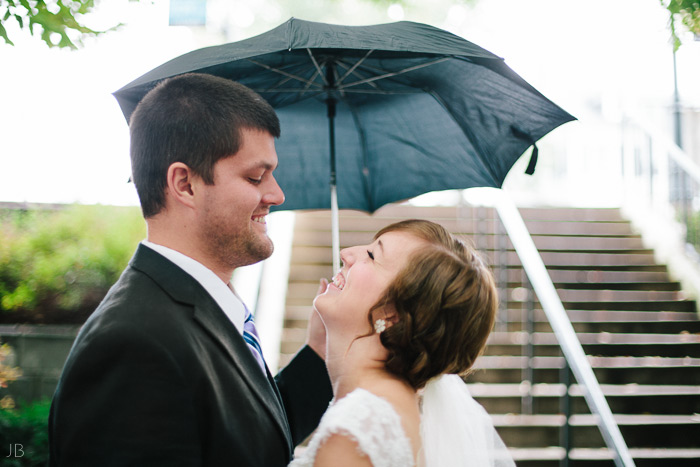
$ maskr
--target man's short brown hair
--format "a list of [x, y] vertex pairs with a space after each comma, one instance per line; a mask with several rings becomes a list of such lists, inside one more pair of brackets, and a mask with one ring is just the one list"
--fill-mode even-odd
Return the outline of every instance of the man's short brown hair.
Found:
[[234, 81], [206, 74], [190, 73], [164, 80], [147, 93], [136, 108], [130, 119], [132, 178], [137, 190], [144, 217], [149, 218], [159, 213], [165, 205], [166, 176], [169, 166], [175, 162], [183, 162], [208, 184], [213, 184], [213, 168], [217, 161], [237, 153], [241, 144], [241, 128], [267, 131], [274, 137], [280, 137], [279, 120], [273, 108], [260, 96], [252, 90]]

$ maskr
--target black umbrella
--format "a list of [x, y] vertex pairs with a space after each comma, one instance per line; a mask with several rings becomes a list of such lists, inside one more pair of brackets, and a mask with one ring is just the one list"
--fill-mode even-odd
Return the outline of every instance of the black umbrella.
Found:
[[[333, 209], [334, 270], [338, 268], [338, 243], [337, 208], [373, 211], [385, 204], [438, 190], [501, 186], [510, 168], [528, 147], [558, 126], [575, 118], [540, 94], [491, 52], [441, 29], [419, 23], [401, 22], [370, 26], [342, 26], [291, 19], [279, 27], [250, 39], [190, 52], [161, 65], [114, 93], [127, 120], [142, 97], [162, 79], [189, 72], [201, 72], [229, 78], [256, 90], [277, 109], [283, 132], [276, 146], [280, 162], [275, 175], [287, 198], [281, 209]], [[534, 147], [528, 171], [532, 173], [538, 155]]]

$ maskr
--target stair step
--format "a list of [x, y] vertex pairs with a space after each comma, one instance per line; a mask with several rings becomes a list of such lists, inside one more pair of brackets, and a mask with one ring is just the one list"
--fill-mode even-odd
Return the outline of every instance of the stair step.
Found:
[[[643, 311], [590, 310], [570, 310], [566, 312], [574, 326], [587, 324], [599, 326], [628, 325], [649, 325], [648, 333], [659, 332], [663, 325], [677, 325], [683, 328], [678, 333], [685, 331], [697, 333], [700, 324], [694, 312], [679, 312], [667, 311], [663, 312]], [[307, 299], [306, 305], [291, 305], [286, 307], [286, 319], [292, 321], [300, 321], [304, 327], [311, 311], [311, 299]], [[499, 319], [504, 319], [510, 330], [518, 331], [509, 327], [521, 325], [526, 310], [511, 310], [505, 311], [505, 315], [499, 315]], [[543, 309], [534, 310], [534, 326], [550, 326]]]
[[[632, 447], [628, 450], [635, 461], [652, 460], [657, 461], [661, 460], [700, 459], [700, 448], [636, 448]], [[552, 466], [557, 466], [559, 461], [563, 460], [565, 456], [565, 449], [560, 447], [537, 447], [533, 448], [509, 448], [509, 453], [520, 466], [528, 461], [534, 461], [540, 463], [550, 461]], [[606, 448], [574, 448], [569, 451], [569, 460], [574, 461], [589, 461], [588, 463], [581, 465], [591, 465], [590, 461], [606, 461], [614, 460], [614, 452]], [[610, 465], [609, 462], [603, 465]]]
[[[697, 315], [693, 312], [674, 312], [670, 311], [660, 312], [636, 311], [591, 310], [566, 310], [572, 323], [600, 323], [604, 322], [623, 323], [657, 323], [661, 322], [698, 324]], [[310, 301], [309, 304], [301, 306], [287, 306], [286, 314], [287, 319], [296, 320], [306, 320], [311, 310]], [[519, 322], [524, 310], [507, 310], [507, 322]], [[535, 323], [549, 323], [543, 310], [539, 309], [534, 312]]]
[[631, 290], [614, 290], [566, 289], [558, 288], [557, 292], [562, 302], [627, 302], [650, 301], [681, 301], [686, 299], [685, 293], [681, 291]]
[[[598, 253], [557, 252], [545, 251], [539, 253], [547, 268], [562, 268], [570, 270], [574, 269], [579, 270], [589, 268], [603, 269], [607, 267], [614, 268], [625, 268], [617, 270], [632, 270], [648, 268], [659, 268], [651, 252], [643, 253], [623, 253], [617, 254], [608, 252]], [[297, 264], [332, 264], [332, 251], [330, 247], [295, 245], [292, 248], [292, 263]], [[520, 260], [516, 253], [509, 250], [506, 254], [506, 264], [513, 265], [521, 265]]]
[[[683, 323], [698, 323], [697, 315], [693, 312], [680, 312], [664, 311], [660, 312], [638, 311], [593, 310], [567, 310], [567, 313], [572, 323], [598, 323], [602, 322], [625, 323], [656, 323], [660, 322]], [[520, 320], [523, 310], [508, 310], [507, 314], [509, 322], [515, 322]], [[544, 322], [548, 322], [546, 315], [542, 309], [534, 310], [534, 319], [536, 323]]]
[[[561, 236], [544, 234], [533, 236], [533, 240], [538, 251], [580, 251], [603, 252], [642, 252], [646, 254], [653, 252], [644, 246], [640, 236], [605, 236], [601, 237], [591, 236]], [[503, 249], [513, 251], [514, 247], [508, 237], [491, 234], [486, 235], [472, 232], [463, 232], [459, 235], [468, 237], [471, 242], [481, 250], [496, 251]], [[300, 230], [295, 235], [295, 244], [299, 246], [332, 247], [332, 238], [330, 230]], [[350, 246], [359, 245], [371, 242], [377, 230], [365, 231], [346, 231], [342, 232], [340, 241], [342, 246]]]
[[[700, 324], [694, 312], [672, 311], [659, 312], [651, 310], [647, 311], [603, 310], [570, 310], [566, 312], [577, 333], [593, 333], [597, 332], [618, 333], [649, 334], [684, 334], [691, 333], [700, 334]], [[499, 312], [498, 321], [501, 331], [529, 330], [539, 332], [551, 332], [551, 327], [543, 310], [536, 310], [532, 313], [524, 309], [521, 310], [511, 310]], [[532, 319], [532, 323], [528, 325], [528, 316]]]
[[[631, 270], [627, 271], [595, 269], [593, 270], [580, 270], [552, 269], [548, 271], [552, 281], [556, 284], [576, 283], [583, 284], [631, 283], [642, 282], [648, 283], [665, 282], [671, 281], [669, 275], [666, 271], [659, 272], [653, 271], [641, 271]], [[523, 269], [508, 269], [508, 282], [522, 281], [525, 276]]]
[[[652, 312], [663, 311], [668, 311], [691, 312], [696, 310], [696, 304], [694, 300], [659, 300], [655, 301], [609, 301], [599, 302], [581, 301], [579, 302], [561, 301], [565, 309], [596, 310], [640, 311], [647, 310]], [[540, 308], [540, 304], [536, 303], [536, 307]]]
[[[600, 384], [601, 389], [613, 413], [645, 414], [650, 412], [649, 408], [654, 407], [653, 412], [657, 414], [686, 414], [700, 413], [700, 387], [688, 385], [663, 385], [628, 383], [630, 384]], [[566, 393], [566, 386], [559, 383], [548, 384], [542, 383], [530, 384], [525, 381], [510, 384], [506, 383], [469, 383], [469, 389], [473, 397], [490, 413], [530, 413], [555, 414], [562, 412], [562, 398]], [[590, 413], [590, 408], [584, 396], [583, 386], [573, 384], [568, 392], [570, 398], [569, 402], [572, 413]]]
[[[687, 333], [671, 334], [640, 334], [622, 333], [618, 334], [603, 332], [598, 333], [576, 333], [582, 345], [651, 345], [664, 344], [668, 345], [677, 344], [700, 344], [700, 335]], [[525, 332], [492, 332], [489, 337], [487, 345], [523, 345], [529, 341], [536, 345], [559, 345], [554, 333], [537, 332], [530, 335]]]
[[[593, 368], [700, 368], [700, 358], [690, 357], [669, 357], [647, 356], [640, 357], [622, 356], [603, 357], [590, 355], [586, 357]], [[522, 369], [527, 367], [528, 357], [524, 356], [492, 355], [482, 355], [475, 362], [474, 369], [485, 370], [499, 370]], [[534, 369], [559, 369], [564, 368], [565, 361], [564, 357], [549, 356], [538, 356], [530, 359], [530, 367]]]
[[[572, 322], [574, 329], [577, 333], [598, 333], [602, 332], [613, 333], [624, 333], [628, 332], [638, 334], [677, 334], [686, 332], [693, 333], [700, 333], [700, 322], [694, 321], [640, 321], [636, 322], [630, 321], [623, 322], [607, 321], [594, 322]], [[500, 331], [519, 332], [517, 331], [527, 330], [529, 325], [520, 321], [501, 321], [500, 317], [496, 328]], [[532, 332], [552, 332], [552, 326], [547, 322], [543, 321], [533, 322]], [[654, 312], [646, 312], [650, 315]]]
[[[695, 425], [700, 427], [700, 414], [683, 415], [653, 414], [613, 414], [614, 419], [618, 425], [623, 426], [676, 425]], [[597, 426], [599, 417], [591, 414], [574, 414], [569, 417], [569, 423], [573, 426]]]
[[[437, 206], [425, 207], [398, 203], [384, 206], [371, 215], [364, 212], [352, 210], [340, 210], [340, 219], [345, 219], [377, 221], [388, 219], [392, 222], [400, 219], [411, 218], [428, 218], [432, 220], [449, 219], [458, 219], [465, 222], [480, 222], [497, 219], [498, 215], [493, 208], [466, 205], [456, 206]], [[523, 218], [529, 220], [560, 221], [558, 220], [585, 222], [618, 222], [629, 223], [621, 214], [619, 208], [536, 208], [522, 207], [518, 209]], [[330, 212], [325, 210], [303, 212], [300, 216], [306, 221], [310, 221], [330, 219]]]
[[[612, 282], [607, 282], [603, 283], [597, 282], [576, 282], [572, 283], [562, 282], [552, 282], [557, 290], [587, 290], [604, 291], [606, 290], [615, 291], [619, 290], [624, 291], [681, 291], [681, 284], [677, 282], [666, 281], [662, 282], [649, 282], [638, 281], [634, 282], [622, 282], [618, 283]], [[511, 282], [506, 285], [509, 288], [517, 289], [523, 287], [523, 281]]]
[[[678, 448], [674, 449], [654, 448], [630, 448], [630, 454], [635, 459], [700, 459], [700, 448]], [[613, 452], [606, 448], [575, 448], [569, 451], [569, 459], [578, 460], [610, 460], [614, 458]]]
[[[667, 415], [645, 414], [612, 414], [618, 426], [644, 426], [695, 425], [700, 427], [700, 415]], [[494, 424], [497, 427], [560, 427], [566, 425], [566, 417], [561, 414], [535, 414], [531, 415], [517, 414], [490, 414]], [[598, 426], [598, 416], [590, 414], [575, 414], [569, 417], [569, 425], [580, 427]]]
[[[695, 310], [695, 301], [684, 299], [682, 292], [648, 291], [569, 291], [559, 290], [558, 292], [565, 309], [580, 310], [616, 310], [643, 311], [641, 310], [691, 312]], [[305, 305], [310, 306], [313, 298], [318, 290], [318, 279], [313, 282], [300, 282], [290, 283], [287, 292], [291, 305]], [[326, 275], [321, 277], [331, 278], [331, 268], [329, 267]], [[535, 300], [535, 308], [541, 309], [539, 302]], [[512, 300], [506, 303], [513, 306]]]
[[[566, 391], [566, 386], [562, 384], [496, 384], [472, 383], [467, 385], [473, 398], [492, 398], [521, 397], [529, 394], [535, 397], [562, 397]], [[620, 385], [608, 384], [600, 385], [601, 390], [606, 397], [663, 396], [700, 395], [700, 386], [682, 385], [642, 385], [633, 383]], [[585, 394], [583, 386], [576, 384], [569, 387], [569, 394], [574, 397], [581, 397]]]
[[[373, 234], [385, 226], [397, 221], [412, 218], [420, 218], [429, 219], [442, 225], [450, 231], [459, 235], [482, 235], [503, 233], [502, 227], [498, 221], [492, 217], [488, 219], [463, 218], [457, 219], [454, 215], [442, 218], [431, 215], [424, 217], [408, 215], [401, 215], [386, 217], [380, 215], [370, 216], [362, 213], [346, 216], [341, 213], [339, 220], [339, 224], [341, 232], [341, 244], [345, 234], [349, 232], [364, 232]], [[632, 230], [628, 222], [588, 221], [553, 221], [530, 219], [524, 218], [525, 224], [532, 236], [581, 236], [604, 237], [639, 237]], [[308, 231], [331, 232], [331, 219], [329, 215], [324, 217], [297, 216], [296, 229], [300, 232]]]
[[[637, 283], [656, 284], [664, 284], [671, 281], [666, 271], [647, 271], [631, 270], [627, 271], [607, 270], [583, 270], [549, 269], [549, 274], [555, 285], [562, 287], [566, 284], [586, 284], [590, 285], [625, 284], [633, 285]], [[290, 282], [300, 281], [315, 282], [321, 277], [325, 277], [331, 269], [330, 261], [328, 264], [308, 263], [292, 263], [290, 269]], [[527, 278], [522, 268], [508, 268], [504, 279], [509, 283], [521, 283]], [[496, 275], [500, 274], [502, 270], [494, 270]]]
[[568, 209], [554, 208], [535, 208], [521, 207], [519, 210], [523, 218], [531, 220], [535, 219], [540, 220], [557, 221], [561, 220], [585, 222], [595, 221], [596, 222], [628, 222], [622, 215], [619, 208], [572, 208]]
[[[636, 421], [626, 417], [615, 416], [622, 435], [627, 442], [628, 446], [639, 448], [688, 448], [697, 446], [697, 440], [700, 435], [700, 423], [694, 422], [687, 415], [688, 423], [683, 423], [672, 420], [651, 419], [647, 416], [640, 415]], [[497, 424], [497, 430], [508, 447], [529, 447], [556, 446], [559, 442], [565, 419], [563, 415], [554, 416], [546, 415], [539, 420], [525, 420], [517, 424], [519, 416], [508, 416], [502, 416], [512, 424], [498, 425], [500, 416], [491, 416]], [[590, 420], [578, 420], [576, 425], [572, 424], [568, 425], [572, 446], [579, 448], [599, 448], [605, 445], [599, 427], [595, 422], [594, 417], [590, 416]], [[522, 416], [523, 418], [538, 417], [540, 416]]]
[[301, 321], [305, 322], [309, 317], [310, 313], [312, 309], [310, 302], [306, 305], [294, 306], [286, 306], [285, 316], [286, 320], [297, 321]]
[[565, 458], [565, 449], [561, 447], [535, 447], [533, 448], [508, 448], [508, 451], [516, 462], [521, 461], [559, 461]]
[[[673, 369], [688, 368], [695, 369], [700, 368], [700, 358], [686, 357], [682, 358], [666, 357], [597, 357], [587, 356], [589, 362], [593, 368], [631, 369], [648, 368], [669, 368]], [[499, 370], [520, 370], [526, 367], [528, 357], [520, 356], [502, 356], [482, 355], [475, 363], [473, 369], [494, 371]], [[564, 367], [565, 359], [561, 357], [534, 357], [531, 362], [531, 367], [538, 370], [545, 369], [559, 370]], [[282, 352], [280, 356], [288, 362], [295, 352]], [[491, 383], [478, 382], [470, 384], [508, 384], [506, 383]], [[473, 378], [478, 372], [470, 374], [469, 378]], [[695, 384], [700, 384], [698, 380]]]
[[[700, 344], [700, 336], [692, 334], [622, 334], [600, 333], [578, 333], [579, 339], [582, 345], [639, 345], [662, 344], [666, 345], [683, 344]], [[528, 334], [524, 332], [505, 333], [493, 332], [488, 339], [487, 345], [491, 348], [496, 345], [501, 346], [517, 345], [522, 346], [528, 342]], [[559, 346], [554, 333], [533, 333], [532, 338], [533, 345], [540, 345]], [[301, 342], [305, 340], [306, 328], [288, 328], [283, 331], [283, 341]], [[524, 357], [513, 357], [495, 356], [499, 359], [514, 358], [526, 358]], [[651, 361], [662, 357], [640, 357]], [[479, 358], [476, 362], [487, 357], [485, 354]], [[558, 357], [534, 357], [538, 358], [560, 358]], [[636, 358], [634, 357], [612, 357], [616, 358]]]
[[[592, 266], [599, 267], [624, 265], [628, 267], [633, 266], [649, 266], [656, 265], [653, 254], [649, 253], [632, 253], [626, 254], [599, 253], [555, 252], [540, 252], [543, 261], [547, 267], [565, 266], [570, 269], [575, 266]], [[515, 253], [508, 252], [508, 264], [519, 264], [519, 259]]]
[[[643, 311], [588, 310], [568, 310], [567, 314], [574, 325], [581, 324], [592, 324], [603, 325], [607, 323], [634, 324], [638, 323], [645, 324], [660, 324], [667, 323], [685, 325], [690, 329], [696, 329], [700, 324], [694, 312], [679, 312], [667, 311], [663, 312]], [[288, 320], [306, 321], [311, 311], [310, 298], [305, 305], [287, 306], [285, 315]], [[507, 310], [505, 317], [510, 325], [521, 322], [525, 310]], [[543, 310], [534, 310], [534, 324], [545, 324], [549, 323]]]
[[[639, 368], [626, 366], [622, 367], [610, 367], [600, 366], [592, 369], [600, 384], [625, 384], [629, 383], [646, 384], [654, 384], [660, 380], [668, 384], [686, 384], [693, 382], [700, 384], [699, 370], [697, 365], [690, 366], [666, 366], [647, 368]], [[477, 371], [469, 376], [469, 382], [498, 383], [521, 383], [525, 377], [525, 371], [521, 368], [504, 368], [499, 370]], [[533, 382], [554, 384], [561, 381], [562, 369], [558, 368], [540, 367], [532, 371]], [[687, 410], [683, 411], [675, 410], [686, 414]]]

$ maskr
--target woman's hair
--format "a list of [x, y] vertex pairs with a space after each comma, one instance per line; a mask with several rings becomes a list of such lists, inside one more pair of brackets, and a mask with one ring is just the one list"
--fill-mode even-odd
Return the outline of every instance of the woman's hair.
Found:
[[426, 220], [408, 220], [389, 225], [378, 232], [375, 239], [387, 232], [404, 232], [426, 241], [425, 245], [418, 248], [369, 313], [372, 322], [372, 312], [386, 304], [392, 304], [398, 314], [398, 321], [379, 335], [381, 342], [389, 352], [386, 367], [388, 371], [404, 378], [416, 389], [422, 388], [430, 378], [446, 373], [465, 375], [483, 350], [493, 326], [498, 305], [497, 291], [491, 271], [474, 249], [452, 235], [440, 225]]

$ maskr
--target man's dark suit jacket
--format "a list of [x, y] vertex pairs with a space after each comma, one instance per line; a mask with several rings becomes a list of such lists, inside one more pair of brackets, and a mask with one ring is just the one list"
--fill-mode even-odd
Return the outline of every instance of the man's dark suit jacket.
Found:
[[290, 462], [294, 446], [303, 440], [316, 427], [332, 396], [330, 384], [324, 362], [306, 346], [275, 379], [264, 375], [239, 332], [201, 285], [180, 268], [148, 247], [140, 245], [128, 267], [81, 330], [69, 355], [55, 393], [49, 419], [50, 466], [219, 466], [282, 467]]

